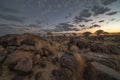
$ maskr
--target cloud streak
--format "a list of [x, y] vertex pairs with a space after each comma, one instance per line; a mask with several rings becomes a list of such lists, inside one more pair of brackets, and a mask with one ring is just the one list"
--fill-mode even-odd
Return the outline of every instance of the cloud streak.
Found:
[[21, 12], [15, 9], [10, 8], [2, 6], [1, 4], [0, 7], [0, 12], [4, 12], [13, 13], [19, 13]]
[[114, 15], [118, 13], [117, 11], [113, 12], [112, 12], [105, 14], [110, 16], [113, 15]]
[[24, 23], [26, 18], [25, 17], [21, 17], [13, 15], [1, 14], [0, 12], [0, 18], [5, 20], [10, 21], [22, 23]]
[[106, 13], [107, 12], [111, 10], [110, 8], [101, 6], [93, 6], [91, 10], [94, 14], [94, 16], [95, 16]]
[[109, 5], [117, 1], [118, 0], [101, 0], [101, 3], [105, 5]]

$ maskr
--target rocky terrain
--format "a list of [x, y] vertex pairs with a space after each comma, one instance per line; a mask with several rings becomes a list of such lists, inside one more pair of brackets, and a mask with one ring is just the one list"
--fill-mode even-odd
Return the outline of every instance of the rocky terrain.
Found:
[[16, 34], [8, 35], [1, 37], [0, 38], [0, 80], [120, 80], [120, 37], [119, 35], [115, 36], [92, 36], [88, 38], [73, 36], [75, 37], [60, 36], [56, 36], [42, 37], [35, 35], [25, 33], [27, 34]]

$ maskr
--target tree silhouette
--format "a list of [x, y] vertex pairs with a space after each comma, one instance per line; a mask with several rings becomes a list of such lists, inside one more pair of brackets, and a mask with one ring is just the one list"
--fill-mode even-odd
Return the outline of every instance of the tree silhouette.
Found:
[[89, 32], [84, 32], [83, 35], [86, 39], [88, 37], [93, 33]]
[[100, 35], [104, 33], [104, 31], [102, 30], [98, 30], [94, 33], [97, 35]]

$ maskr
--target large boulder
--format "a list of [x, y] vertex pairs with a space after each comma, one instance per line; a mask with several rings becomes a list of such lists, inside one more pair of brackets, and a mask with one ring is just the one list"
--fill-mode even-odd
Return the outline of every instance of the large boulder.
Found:
[[6, 58], [8, 54], [7, 51], [3, 50], [4, 51], [0, 51], [0, 63], [2, 64], [5, 59]]
[[61, 62], [61, 69], [63, 73], [64, 77], [65, 75], [65, 80], [76, 80], [80, 79], [83, 80], [82, 73], [84, 69], [85, 63], [84, 65], [84, 61], [81, 57], [80, 54], [76, 54], [78, 53], [71, 55], [67, 55], [67, 54], [63, 56], [62, 55]]
[[20, 59], [27, 57], [31, 59], [33, 58], [33, 54], [31, 52], [21, 51], [18, 50], [14, 51], [14, 52], [9, 54], [4, 63], [5, 64], [10, 64], [18, 62]]
[[116, 70], [119, 70], [119, 68], [117, 64], [118, 64], [117, 61], [110, 56], [106, 54], [102, 54], [98, 53], [88, 52], [89, 53], [84, 53], [80, 55], [83, 56], [87, 63], [89, 63], [93, 61], [95, 61], [107, 66]]
[[14, 52], [8, 55], [8, 56], [4, 62], [4, 65], [8, 65], [10, 69], [13, 69], [25, 72], [30, 71], [32, 69], [33, 61], [32, 62], [33, 54], [31, 52], [21, 51], [18, 50]]
[[[120, 80], [120, 74], [114, 70], [108, 67], [97, 62], [93, 62], [89, 64], [88, 67], [88, 68], [85, 74], [84, 73], [86, 80]], [[88, 73], [88, 74], [87, 75], [87, 73]]]
[[30, 51], [32, 52], [35, 51], [35, 47], [27, 45], [22, 45], [18, 47], [17, 50]]
[[14, 70], [26, 72], [28, 72], [32, 70], [32, 64], [33, 66], [32, 59], [26, 57], [21, 59], [20, 59], [17, 64], [14, 68]]

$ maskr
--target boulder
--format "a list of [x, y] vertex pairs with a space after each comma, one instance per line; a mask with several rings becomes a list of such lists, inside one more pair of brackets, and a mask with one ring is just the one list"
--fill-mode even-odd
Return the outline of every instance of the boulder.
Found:
[[25, 72], [30, 72], [32, 69], [32, 64], [33, 66], [32, 59], [26, 57], [21, 59], [20, 59], [17, 64], [14, 68], [14, 70]]
[[65, 76], [64, 76], [62, 71], [58, 69], [54, 69], [53, 71], [52, 69], [52, 74], [55, 78], [55, 80], [65, 80]]
[[62, 56], [61, 59], [60, 64], [61, 62], [61, 69], [63, 73], [64, 77], [65, 75], [65, 80], [78, 80], [79, 79], [84, 80], [82, 76], [82, 73], [84, 65], [83, 62], [85, 61], [79, 56], [81, 55], [77, 53], [72, 55], [67, 55], [67, 54]]
[[14, 52], [8, 55], [8, 56], [4, 62], [4, 65], [8, 65], [9, 69], [14, 70], [20, 71], [23, 72], [27, 72], [31, 71], [33, 64], [33, 59], [32, 61], [33, 55], [33, 54], [29, 52], [24, 51], [20, 51], [18, 50]]
[[42, 72], [37, 72], [35, 75], [35, 80], [41, 80], [41, 76]]
[[83, 56], [87, 63], [94, 61], [95, 61], [107, 66], [116, 70], [119, 70], [119, 68], [117, 64], [118, 64], [116, 60], [113, 59], [113, 58], [106, 54], [102, 54], [98, 53], [88, 52], [89, 53], [84, 53], [80, 55]]
[[17, 75], [13, 77], [12, 80], [24, 80], [24, 77], [22, 76]]
[[35, 47], [27, 45], [23, 45], [19, 47], [18, 46], [17, 50], [30, 51], [32, 52], [35, 51]]
[[2, 64], [5, 59], [6, 58], [8, 54], [7, 51], [3, 50], [4, 51], [0, 51], [0, 63]]
[[[120, 80], [120, 74], [114, 70], [104, 65], [97, 62], [93, 62], [88, 65], [89, 67], [87, 68], [89, 68], [87, 72], [86, 70], [86, 74], [83, 74], [87, 76], [85, 76], [86, 78], [86, 80]], [[88, 73], [88, 74], [87, 75], [87, 73]]]

